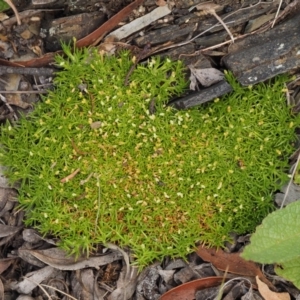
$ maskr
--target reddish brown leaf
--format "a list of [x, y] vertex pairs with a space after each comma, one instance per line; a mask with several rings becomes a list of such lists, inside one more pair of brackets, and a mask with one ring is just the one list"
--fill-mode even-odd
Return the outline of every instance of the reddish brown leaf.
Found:
[[231, 273], [249, 277], [253, 277], [253, 282], [257, 276], [270, 287], [276, 289], [271, 282], [269, 282], [262, 272], [257, 264], [253, 262], [244, 260], [238, 253], [227, 253], [220, 249], [216, 250], [215, 248], [208, 248], [201, 245], [196, 250], [197, 254], [205, 261], [211, 262], [217, 269]]
[[164, 294], [160, 297], [160, 300], [191, 300], [195, 299], [195, 293], [199, 290], [206, 289], [204, 288], [214, 287], [219, 285], [223, 282], [224, 278], [222, 277], [209, 277], [200, 279], [188, 282], [178, 286], [170, 290]]
[[77, 42], [76, 45], [78, 47], [83, 47], [88, 46], [92, 44], [100, 38], [111, 31], [113, 29], [123, 20], [127, 17], [128, 17], [131, 12], [143, 3], [143, 0], [136, 0], [124, 8], [101, 26], [93, 32], [88, 35]]

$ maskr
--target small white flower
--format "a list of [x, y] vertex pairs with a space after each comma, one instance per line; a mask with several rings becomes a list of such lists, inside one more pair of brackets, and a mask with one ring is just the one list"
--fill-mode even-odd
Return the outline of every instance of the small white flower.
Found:
[[170, 197], [165, 191], [164, 194], [165, 198], [170, 198]]

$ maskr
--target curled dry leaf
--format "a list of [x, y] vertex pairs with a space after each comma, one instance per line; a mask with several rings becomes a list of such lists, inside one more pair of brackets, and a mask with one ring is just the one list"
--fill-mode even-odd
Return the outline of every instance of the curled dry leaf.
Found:
[[164, 294], [160, 297], [160, 300], [180, 300], [184, 299], [187, 300], [191, 300], [195, 299], [195, 292], [206, 288], [213, 287], [220, 285], [224, 281], [224, 277], [206, 277], [208, 278], [204, 278], [188, 282], [184, 284], [178, 286], [170, 290]]
[[49, 266], [47, 266], [37, 271], [31, 272], [26, 274], [23, 280], [19, 281], [15, 286], [11, 286], [12, 289], [17, 291], [22, 294], [30, 294], [34, 288], [36, 288], [38, 284], [39, 284], [44, 281], [56, 276], [57, 270]]
[[214, 68], [208, 68], [200, 69], [196, 68], [192, 65], [188, 66], [191, 72], [191, 76], [190, 79], [193, 84], [190, 88], [194, 90], [195, 90], [196, 82], [196, 78], [202, 86], [207, 87], [219, 82], [224, 79], [224, 74], [220, 71]]
[[12, 226], [0, 224], [0, 238], [5, 238], [3, 237], [11, 236], [15, 234], [23, 228], [22, 226]]
[[215, 248], [207, 248], [202, 245], [196, 249], [197, 254], [205, 261], [211, 262], [217, 269], [231, 273], [249, 277], [254, 280], [254, 277], [259, 276], [270, 288], [275, 288], [271, 282], [266, 278], [260, 269], [258, 265], [253, 262], [244, 260], [238, 253], [227, 253], [220, 249], [216, 250]]
[[[0, 275], [8, 269], [16, 260], [16, 258], [4, 258], [0, 260]], [[5, 298], [1, 298], [1, 297], [0, 295], [0, 299], [3, 299]]]
[[256, 276], [256, 281], [258, 286], [258, 290], [265, 300], [290, 300], [290, 295], [287, 293], [278, 293], [271, 291], [267, 285], [263, 282], [260, 280], [258, 276]]
[[86, 258], [87, 257], [80, 257], [76, 259], [72, 256], [67, 255], [67, 253], [60, 249], [56, 248], [51, 248], [44, 250], [28, 250], [33, 256], [37, 258], [41, 261], [48, 265], [56, 268], [60, 270], [77, 270], [89, 267], [93, 267], [105, 265], [112, 262], [116, 260], [121, 260], [122, 256], [121, 252], [113, 251], [109, 253], [98, 256]]
[[137, 267], [133, 267], [130, 269], [130, 273], [128, 277], [127, 272], [123, 271], [121, 273], [119, 278], [117, 282], [117, 289], [113, 291], [109, 297], [108, 296], [108, 300], [123, 300], [132, 299], [132, 297], [135, 291], [137, 282], [138, 274], [138, 269]]

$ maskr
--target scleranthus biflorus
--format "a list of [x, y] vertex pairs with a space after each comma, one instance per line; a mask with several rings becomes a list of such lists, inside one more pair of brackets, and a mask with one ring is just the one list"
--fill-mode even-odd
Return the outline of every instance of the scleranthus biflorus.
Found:
[[133, 62], [128, 52], [123, 52], [118, 56], [106, 57], [98, 53], [85, 50], [77, 50], [71, 54], [68, 47], [64, 46], [68, 58], [58, 57], [56, 62], [64, 68], [55, 79], [55, 90], [51, 91], [27, 118], [22, 118], [15, 128], [8, 125], [2, 128], [0, 162], [8, 168], [7, 175], [12, 182], [20, 182], [19, 197], [20, 205], [26, 212], [26, 225], [35, 227], [43, 234], [50, 233], [60, 238], [60, 246], [70, 253], [90, 252], [97, 243], [111, 242], [131, 248], [140, 267], [167, 255], [183, 257], [190, 252], [198, 241], [221, 247], [231, 232], [242, 233], [251, 232], [273, 208], [272, 193], [286, 179], [287, 157], [292, 153], [296, 127], [299, 123], [299, 118], [294, 118], [286, 105], [283, 90], [284, 78], [279, 78], [271, 85], [261, 84], [252, 88], [241, 88], [230, 75], [228, 79], [234, 88], [234, 93], [203, 107], [179, 111], [165, 105], [172, 96], [180, 95], [187, 86], [182, 63], [168, 60], [151, 59], [147, 64], [138, 66], [131, 76], [129, 86], [124, 86], [124, 79]]

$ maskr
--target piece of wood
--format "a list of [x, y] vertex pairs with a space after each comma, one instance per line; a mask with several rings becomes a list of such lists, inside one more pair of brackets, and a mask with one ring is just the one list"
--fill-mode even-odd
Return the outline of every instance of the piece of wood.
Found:
[[197, 106], [212, 100], [223, 95], [232, 91], [232, 87], [225, 81], [224, 80], [220, 82], [209, 87], [198, 92], [193, 93], [185, 97], [183, 97], [170, 103], [169, 105], [177, 109], [186, 109], [192, 107]]
[[227, 69], [231, 70], [241, 84], [245, 86], [264, 81], [273, 77], [279, 74], [283, 74], [300, 67], [300, 38], [300, 15], [299, 13], [291, 19], [276, 26], [270, 30], [259, 34], [251, 35], [236, 43], [230, 47], [230, 53], [222, 59]]
[[95, 30], [106, 21], [105, 15], [101, 12], [93, 12], [91, 13], [84, 13], [52, 20], [43, 25], [42, 30], [44, 34], [46, 34], [45, 42], [45, 46], [46, 50], [52, 52], [61, 49], [61, 43], [62, 41], [67, 43], [71, 42], [74, 37], [78, 40], [86, 36]]

